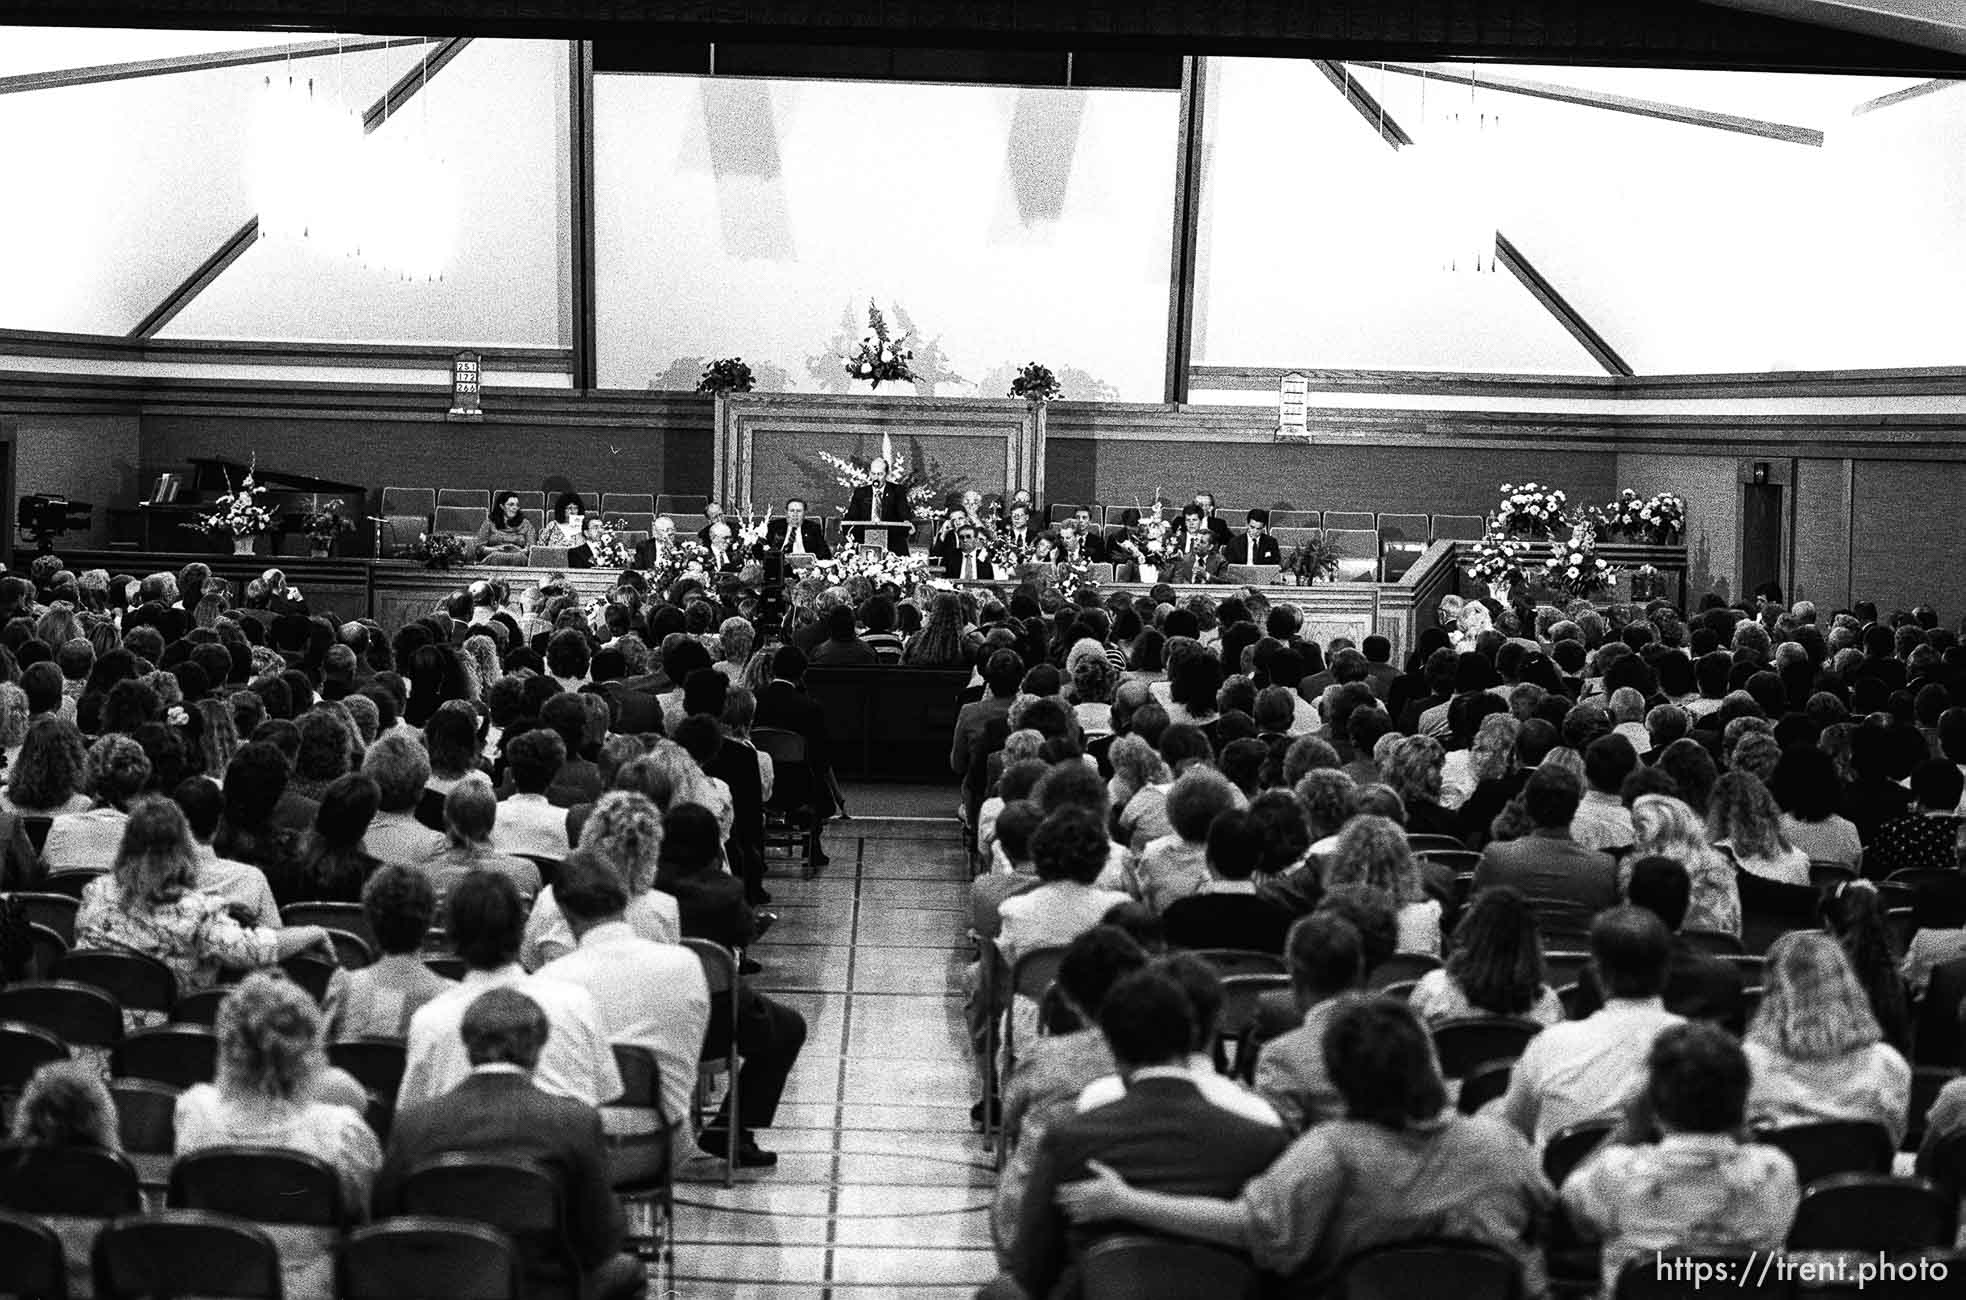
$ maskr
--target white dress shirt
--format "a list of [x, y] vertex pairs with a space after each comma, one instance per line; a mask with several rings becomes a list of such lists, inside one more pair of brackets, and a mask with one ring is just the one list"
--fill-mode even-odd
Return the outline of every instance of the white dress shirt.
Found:
[[[1252, 1121], [1274, 1127], [1282, 1127], [1282, 1121], [1274, 1107], [1266, 1100], [1215, 1070], [1212, 1059], [1204, 1054], [1192, 1054], [1185, 1066], [1146, 1067], [1133, 1072], [1131, 1080], [1161, 1077], [1181, 1079], [1191, 1082], [1209, 1104]], [[1116, 1074], [1104, 1076], [1087, 1085], [1080, 1093], [1076, 1105], [1077, 1112], [1082, 1113], [1122, 1099], [1127, 1090], [1127, 1083]]]
[[[558, 905], [551, 887], [541, 890], [530, 912], [521, 945], [520, 962], [529, 970], [538, 971], [577, 947], [571, 926]], [[623, 920], [632, 932], [649, 943], [677, 945], [682, 937], [678, 901], [674, 895], [652, 889], [630, 898]]]
[[1550, 1026], [1531, 1039], [1514, 1068], [1507, 1093], [1489, 1106], [1539, 1144], [1563, 1128], [1588, 1121], [1616, 1117], [1630, 1093], [1647, 1077], [1647, 1060], [1654, 1037], [1663, 1029], [1682, 1022], [1682, 1017], [1666, 1011], [1660, 999], [1612, 999], [1587, 1019]]
[[497, 853], [528, 855], [558, 860], [564, 859], [572, 851], [567, 836], [567, 810], [551, 804], [543, 794], [516, 793], [499, 803], [489, 843]]
[[49, 872], [90, 870], [105, 871], [112, 869], [118, 854], [128, 818], [126, 813], [113, 807], [100, 807], [54, 818], [40, 857]]
[[466, 1010], [478, 995], [493, 987], [513, 987], [541, 1005], [550, 1029], [533, 1077], [540, 1089], [597, 1107], [620, 1096], [622, 1084], [596, 1003], [586, 989], [564, 981], [529, 977], [516, 962], [492, 971], [467, 971], [459, 985], [425, 1004], [411, 1018], [407, 1042], [407, 1062], [398, 1095], [399, 1110], [444, 1095], [460, 1083], [473, 1071], [460, 1030]]
[[194, 842], [193, 849], [196, 865], [193, 883], [198, 890], [219, 895], [235, 908], [249, 915], [249, 924], [270, 928], [280, 928], [282, 923], [277, 904], [263, 870], [250, 864], [220, 857], [209, 843]]
[[710, 1011], [710, 995], [700, 959], [694, 952], [675, 943], [650, 942], [623, 920], [597, 926], [582, 936], [576, 948], [546, 965], [536, 977], [543, 981], [561, 981], [584, 989], [591, 995], [609, 1041], [648, 1047], [658, 1059], [663, 1113], [672, 1125], [677, 1160], [693, 1157], [697, 1148], [688, 1118]]

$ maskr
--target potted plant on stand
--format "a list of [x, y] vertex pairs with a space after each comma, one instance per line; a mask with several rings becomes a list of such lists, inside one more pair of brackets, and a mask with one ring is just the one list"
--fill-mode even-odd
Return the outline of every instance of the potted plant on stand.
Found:
[[331, 555], [338, 538], [355, 530], [355, 522], [344, 515], [341, 501], [335, 500], [305, 516], [302, 522], [302, 529], [308, 540], [310, 558], [325, 558]]
[[1339, 560], [1337, 552], [1326, 539], [1322, 529], [1311, 533], [1307, 539], [1294, 547], [1284, 555], [1278, 579], [1283, 585], [1309, 586], [1320, 580], [1330, 581], [1335, 579]]
[[256, 552], [258, 539], [270, 531], [276, 511], [258, 500], [266, 494], [266, 488], [256, 482], [256, 456], [238, 488], [232, 488], [227, 475], [228, 492], [214, 500], [212, 511], [197, 518], [189, 526], [200, 533], [230, 536], [234, 555], [250, 555]]

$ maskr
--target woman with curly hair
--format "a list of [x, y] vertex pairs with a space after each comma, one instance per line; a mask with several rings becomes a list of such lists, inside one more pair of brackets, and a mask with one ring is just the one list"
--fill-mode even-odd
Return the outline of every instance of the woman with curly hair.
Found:
[[1458, 836], [1472, 848], [1481, 849], [1489, 839], [1489, 825], [1527, 783], [1517, 754], [1523, 723], [1510, 714], [1496, 714], [1483, 719], [1470, 746], [1469, 773], [1474, 788], [1458, 811]]
[[[674, 895], [654, 889], [665, 830], [663, 813], [651, 799], [639, 793], [617, 789], [604, 795], [584, 822], [577, 849], [593, 853], [612, 868], [622, 882], [629, 899], [624, 918], [636, 935], [653, 942], [677, 944], [682, 934], [678, 900]], [[534, 971], [576, 947], [575, 936], [549, 885], [540, 891], [525, 927], [520, 953], [521, 964]]]
[[1680, 863], [1688, 873], [1692, 896], [1681, 928], [1715, 930], [1739, 936], [1741, 925], [1739, 889], [1734, 863], [1708, 840], [1704, 823], [1685, 800], [1666, 795], [1648, 794], [1635, 800], [1631, 809], [1635, 843], [1620, 865], [1620, 887], [1629, 879], [1629, 866], [1648, 856], [1664, 856]]
[[0, 799], [6, 811], [26, 816], [60, 817], [85, 811], [94, 803], [86, 793], [87, 754], [80, 731], [72, 724], [53, 717], [44, 717], [30, 724], [19, 755], [7, 768], [8, 782], [4, 797]]
[[1439, 901], [1426, 896], [1418, 864], [1399, 825], [1385, 816], [1362, 814], [1351, 819], [1340, 833], [1337, 844], [1328, 861], [1325, 883], [1328, 890], [1359, 883], [1380, 892], [1395, 910], [1397, 926], [1397, 950], [1439, 956], [1442, 944], [1442, 908]]
[[1171, 724], [1184, 724], [1205, 727], [1217, 717], [1216, 700], [1223, 682], [1223, 665], [1214, 654], [1197, 646], [1194, 650], [1178, 656], [1170, 666], [1167, 711]]
[[153, 956], [172, 969], [181, 996], [216, 985], [220, 969], [247, 970], [270, 965], [310, 949], [333, 950], [326, 930], [312, 925], [274, 929], [242, 926], [231, 916], [224, 896], [195, 889], [199, 859], [184, 813], [169, 799], [149, 796], [133, 805], [112, 870], [84, 887], [76, 924], [76, 947], [125, 949]]
[[0, 766], [10, 773], [14, 769], [26, 740], [31, 718], [28, 697], [20, 687], [11, 682], [0, 682]]
[[209, 698], [193, 702], [189, 709], [199, 715], [201, 722], [198, 732], [198, 752], [202, 774], [216, 783], [221, 781], [226, 770], [242, 743], [237, 730], [234, 711], [228, 702]]
[[95, 742], [86, 755], [86, 782], [96, 796], [94, 807], [56, 819], [49, 831], [41, 854], [47, 870], [107, 870], [121, 841], [131, 802], [145, 791], [153, 769], [140, 743], [126, 735], [107, 735]]
[[1764, 958], [1762, 1000], [1743, 1039], [1753, 1078], [1747, 1110], [1750, 1125], [1776, 1128], [1833, 1121], [1877, 1123], [1888, 1131], [1893, 1149], [1902, 1141], [1907, 1121], [1912, 1070], [1903, 1056], [1886, 1042], [1868, 997], [1843, 948], [1829, 935], [1815, 931], [1796, 931], [1779, 937]]
[[733, 686], [746, 685], [745, 674], [757, 640], [754, 624], [742, 617], [729, 617], [718, 626], [717, 636], [719, 653], [714, 667], [725, 675]]
[[1809, 857], [1791, 843], [1783, 829], [1775, 801], [1760, 778], [1748, 770], [1730, 771], [1716, 782], [1707, 807], [1707, 833], [1715, 847], [1725, 850], [1741, 868], [1759, 877], [1786, 884], [1806, 886], [1810, 884]]
[[1400, 797], [1406, 811], [1406, 828], [1409, 833], [1443, 835], [1458, 839], [1461, 826], [1459, 815], [1441, 805], [1442, 775], [1445, 751], [1439, 741], [1430, 736], [1416, 735], [1403, 738], [1394, 745], [1383, 769], [1384, 780]]
[[1454, 931], [1453, 947], [1444, 967], [1422, 976], [1407, 1000], [1428, 1023], [1489, 1016], [1525, 1018], [1547, 1026], [1564, 1020], [1562, 1002], [1545, 981], [1543, 957], [1535, 912], [1521, 892], [1511, 886], [1497, 886], [1479, 892]]
[[[326, 1064], [322, 1014], [308, 994], [281, 976], [260, 973], [249, 977], [221, 1003], [217, 1017], [218, 1067], [215, 1083], [194, 1085], [178, 1098], [175, 1116], [175, 1155], [181, 1158], [209, 1148], [245, 1146], [295, 1152], [323, 1160], [339, 1176], [344, 1210], [354, 1220], [366, 1215], [370, 1184], [381, 1164], [381, 1149], [358, 1108], [365, 1101], [359, 1085]], [[280, 1251], [285, 1294], [298, 1300], [327, 1300], [335, 1294], [332, 1263], [339, 1230], [271, 1225], [267, 1229]]]
[[1682, 798], [1689, 806], [1699, 809], [1707, 808], [1719, 772], [1711, 754], [1700, 742], [1688, 737], [1670, 743], [1661, 752], [1655, 765], [1658, 770], [1672, 779]]
[[901, 663], [906, 666], [964, 668], [971, 666], [975, 651], [965, 633], [962, 601], [953, 592], [938, 592], [930, 605], [929, 616], [922, 629], [905, 643]]
[[[81, 1060], [61, 1060], [40, 1066], [29, 1078], [14, 1107], [8, 1143], [0, 1146], [0, 1180], [29, 1187], [49, 1174], [48, 1162], [74, 1150], [122, 1153], [116, 1108], [97, 1064]], [[62, 1242], [70, 1296], [85, 1297], [93, 1294], [91, 1261], [94, 1242], [102, 1226], [100, 1219], [50, 1214], [46, 1221]]]
[[1106, 735], [1112, 732], [1111, 710], [1118, 674], [1098, 643], [1089, 639], [1081, 639], [1067, 656], [1074, 712], [1082, 732], [1088, 738]]

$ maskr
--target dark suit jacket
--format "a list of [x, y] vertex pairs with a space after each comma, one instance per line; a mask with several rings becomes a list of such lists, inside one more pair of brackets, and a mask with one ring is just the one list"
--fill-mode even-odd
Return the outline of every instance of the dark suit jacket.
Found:
[[706, 939], [730, 948], [747, 948], [756, 938], [755, 914], [745, 900], [742, 882], [733, 876], [714, 869], [686, 877], [658, 874], [657, 886], [678, 899], [681, 931], [685, 937]]
[[822, 707], [801, 688], [781, 679], [772, 681], [758, 694], [755, 726], [790, 731], [801, 735], [806, 740], [806, 758], [814, 779], [815, 807], [821, 816], [828, 816], [835, 810], [829, 789], [830, 759], [826, 726]]
[[656, 539], [652, 536], [637, 543], [634, 552], [634, 561], [637, 568], [653, 568], [658, 560]]
[[1254, 1176], [1267, 1168], [1290, 1143], [1286, 1131], [1226, 1112], [1203, 1100], [1193, 1082], [1168, 1076], [1134, 1080], [1121, 1100], [1057, 1120], [1046, 1130], [1030, 1175], [1011, 1255], [1011, 1271], [1029, 1297], [1048, 1297], [1072, 1267], [1072, 1259], [1091, 1241], [1129, 1228], [1119, 1224], [1071, 1227], [1053, 1200], [1058, 1185], [1086, 1179], [1091, 1159], [1109, 1165], [1133, 1186], [1174, 1194], [1230, 1199]]
[[1566, 834], [1538, 831], [1518, 840], [1488, 844], [1474, 873], [1474, 890], [1507, 884], [1521, 891], [1536, 910], [1542, 942], [1548, 951], [1589, 951], [1588, 930], [1595, 913], [1620, 902], [1615, 861], [1610, 855], [1578, 844]]
[[986, 694], [983, 698], [962, 706], [958, 714], [953, 731], [950, 759], [951, 769], [958, 775], [966, 774], [971, 757], [971, 747], [990, 721], [1005, 719], [1015, 696], [994, 696]]
[[[716, 757], [706, 768], [707, 774], [724, 781], [731, 791], [734, 815], [731, 842], [743, 864], [761, 876], [763, 869], [764, 818], [762, 784], [756, 750], [751, 745], [726, 737]], [[733, 861], [733, 871], [739, 871], [739, 862]]]
[[829, 636], [815, 644], [808, 654], [809, 663], [813, 666], [841, 667], [878, 666], [879, 659], [874, 650], [856, 636], [846, 640], [842, 640]]
[[[533, 1161], [551, 1173], [562, 1189], [565, 1237], [582, 1269], [591, 1271], [619, 1251], [623, 1221], [609, 1181], [599, 1112], [592, 1107], [538, 1090], [524, 1075], [474, 1073], [449, 1094], [398, 1113], [372, 1193], [376, 1219], [408, 1212], [402, 1196], [406, 1176], [418, 1164], [448, 1153]], [[518, 1243], [527, 1296], [578, 1299], [581, 1279], [568, 1277], [558, 1252], [543, 1240], [522, 1239]]]
[[[944, 574], [952, 578], [961, 576], [962, 559], [959, 547], [954, 539], [947, 539], [935, 550], [935, 558], [941, 563]], [[993, 568], [984, 556], [984, 551], [979, 543], [977, 550], [977, 581], [992, 581], [995, 577]]]
[[[805, 551], [818, 559], [829, 559], [832, 553], [822, 525], [819, 521], [808, 517], [801, 522], [801, 535]], [[789, 531], [789, 521], [781, 517], [772, 520], [768, 526], [764, 545], [767, 550], [783, 552], [787, 550]]]
[[1244, 533], [1232, 537], [1226, 544], [1227, 561], [1231, 564], [1281, 564], [1280, 547], [1275, 538], [1267, 533], [1258, 539], [1254, 558], [1250, 558], [1250, 538]]
[[[884, 486], [882, 495], [881, 520], [888, 523], [911, 523], [913, 517], [903, 488], [891, 482]], [[865, 520], [870, 518], [873, 500], [872, 485], [856, 488], [851, 497], [844, 518], [848, 520]], [[911, 538], [911, 532], [889, 528], [886, 532], [886, 544], [891, 553], [908, 554]]]

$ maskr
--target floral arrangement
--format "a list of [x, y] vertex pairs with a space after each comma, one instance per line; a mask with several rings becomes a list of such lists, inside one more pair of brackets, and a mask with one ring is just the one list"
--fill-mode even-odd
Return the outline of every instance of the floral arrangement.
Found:
[[821, 578], [825, 586], [846, 586], [855, 579], [865, 580], [875, 588], [890, 587], [904, 594], [913, 594], [927, 579], [927, 561], [911, 556], [882, 551], [877, 552], [856, 547], [836, 553], [833, 558], [816, 562], [811, 566], [814, 575]]
[[[898, 463], [889, 438], [884, 433], [881, 459], [889, 465], [889, 482], [903, 487], [912, 516], [918, 521], [933, 520], [938, 515], [937, 499], [940, 495], [918, 467], [904, 467]], [[834, 474], [836, 483], [851, 490], [871, 485], [871, 461], [857, 462], [823, 450], [816, 454]]]
[[1166, 503], [1161, 500], [1157, 491], [1151, 507], [1140, 507], [1136, 501], [1139, 520], [1118, 543], [1119, 548], [1133, 556], [1137, 563], [1158, 565], [1170, 559], [1173, 553], [1173, 525], [1165, 515]]
[[190, 526], [200, 533], [225, 533], [237, 537], [255, 536], [270, 531], [276, 510], [260, 503], [259, 498], [265, 495], [267, 489], [256, 481], [256, 454], [240, 485], [235, 490], [226, 474], [228, 491], [214, 501], [212, 512], [198, 517]]
[[354, 521], [343, 514], [342, 503], [339, 499], [329, 502], [325, 508], [307, 514], [302, 521], [302, 530], [309, 538], [319, 542], [328, 542], [338, 537], [355, 531], [356, 525]]
[[466, 553], [462, 540], [454, 535], [443, 533], [422, 533], [409, 551], [410, 557], [421, 562], [429, 570], [448, 570], [463, 562]]
[[707, 585], [712, 577], [712, 569], [707, 548], [692, 535], [679, 534], [662, 550], [658, 563], [646, 572], [649, 591], [667, 598], [679, 583], [689, 579]]
[[752, 370], [740, 357], [719, 358], [706, 364], [694, 390], [699, 393], [720, 394], [732, 392], [744, 393], [752, 391], [755, 382]]
[[1518, 485], [1502, 484], [1500, 504], [1491, 522], [1492, 527], [1508, 535], [1527, 535], [1533, 537], [1552, 537], [1565, 521], [1567, 498], [1561, 490], [1531, 482]]
[[1061, 394], [1062, 388], [1055, 374], [1047, 367], [1038, 362], [1033, 361], [1024, 366], [1011, 382], [1008, 395], [1036, 403], [1047, 402], [1056, 398]]
[[1551, 588], [1568, 597], [1586, 597], [1611, 587], [1619, 571], [1596, 553], [1595, 527], [1589, 520], [1579, 519], [1573, 523], [1568, 541], [1555, 543], [1553, 556], [1544, 564], [1545, 579]]
[[1310, 585], [1319, 580], [1333, 581], [1338, 571], [1339, 555], [1320, 529], [1312, 532], [1306, 541], [1296, 546], [1284, 555], [1280, 575], [1287, 575], [1296, 579], [1296, 585]]
[[1080, 591], [1098, 587], [1091, 574], [1091, 562], [1082, 557], [1074, 560], [1058, 560], [1054, 566], [1054, 584], [1057, 591], [1064, 596], [1074, 595]]
[[1685, 501], [1675, 494], [1661, 493], [1642, 499], [1631, 489], [1624, 489], [1616, 500], [1604, 507], [1600, 514], [1606, 538], [1619, 537], [1661, 545], [1671, 544], [1683, 535], [1686, 510]]
[[633, 561], [632, 551], [621, 536], [621, 532], [625, 531], [625, 521], [620, 519], [604, 519], [601, 537], [592, 547], [592, 560], [594, 568], [613, 569], [624, 569], [630, 567]]
[[742, 511], [734, 514], [726, 513], [725, 522], [731, 526], [733, 539], [740, 549], [746, 552], [754, 551], [764, 545], [772, 515], [770, 508], [761, 516], [753, 514], [748, 502]]
[[978, 539], [984, 556], [997, 574], [1001, 576], [1014, 575], [1020, 567], [1038, 562], [1039, 551], [1049, 549], [1041, 540], [1041, 535], [1035, 535], [1028, 544], [1019, 545], [1006, 532], [994, 535], [987, 540]]
[[881, 383], [909, 383], [915, 379], [909, 366], [915, 354], [908, 345], [906, 332], [891, 336], [885, 318], [876, 304], [870, 300], [868, 308], [868, 329], [851, 352], [840, 359], [850, 379], [870, 381], [876, 390]]
[[1526, 574], [1521, 563], [1528, 547], [1526, 543], [1492, 526], [1472, 548], [1472, 556], [1463, 570], [1469, 577], [1493, 587], [1515, 588], [1524, 582]]

